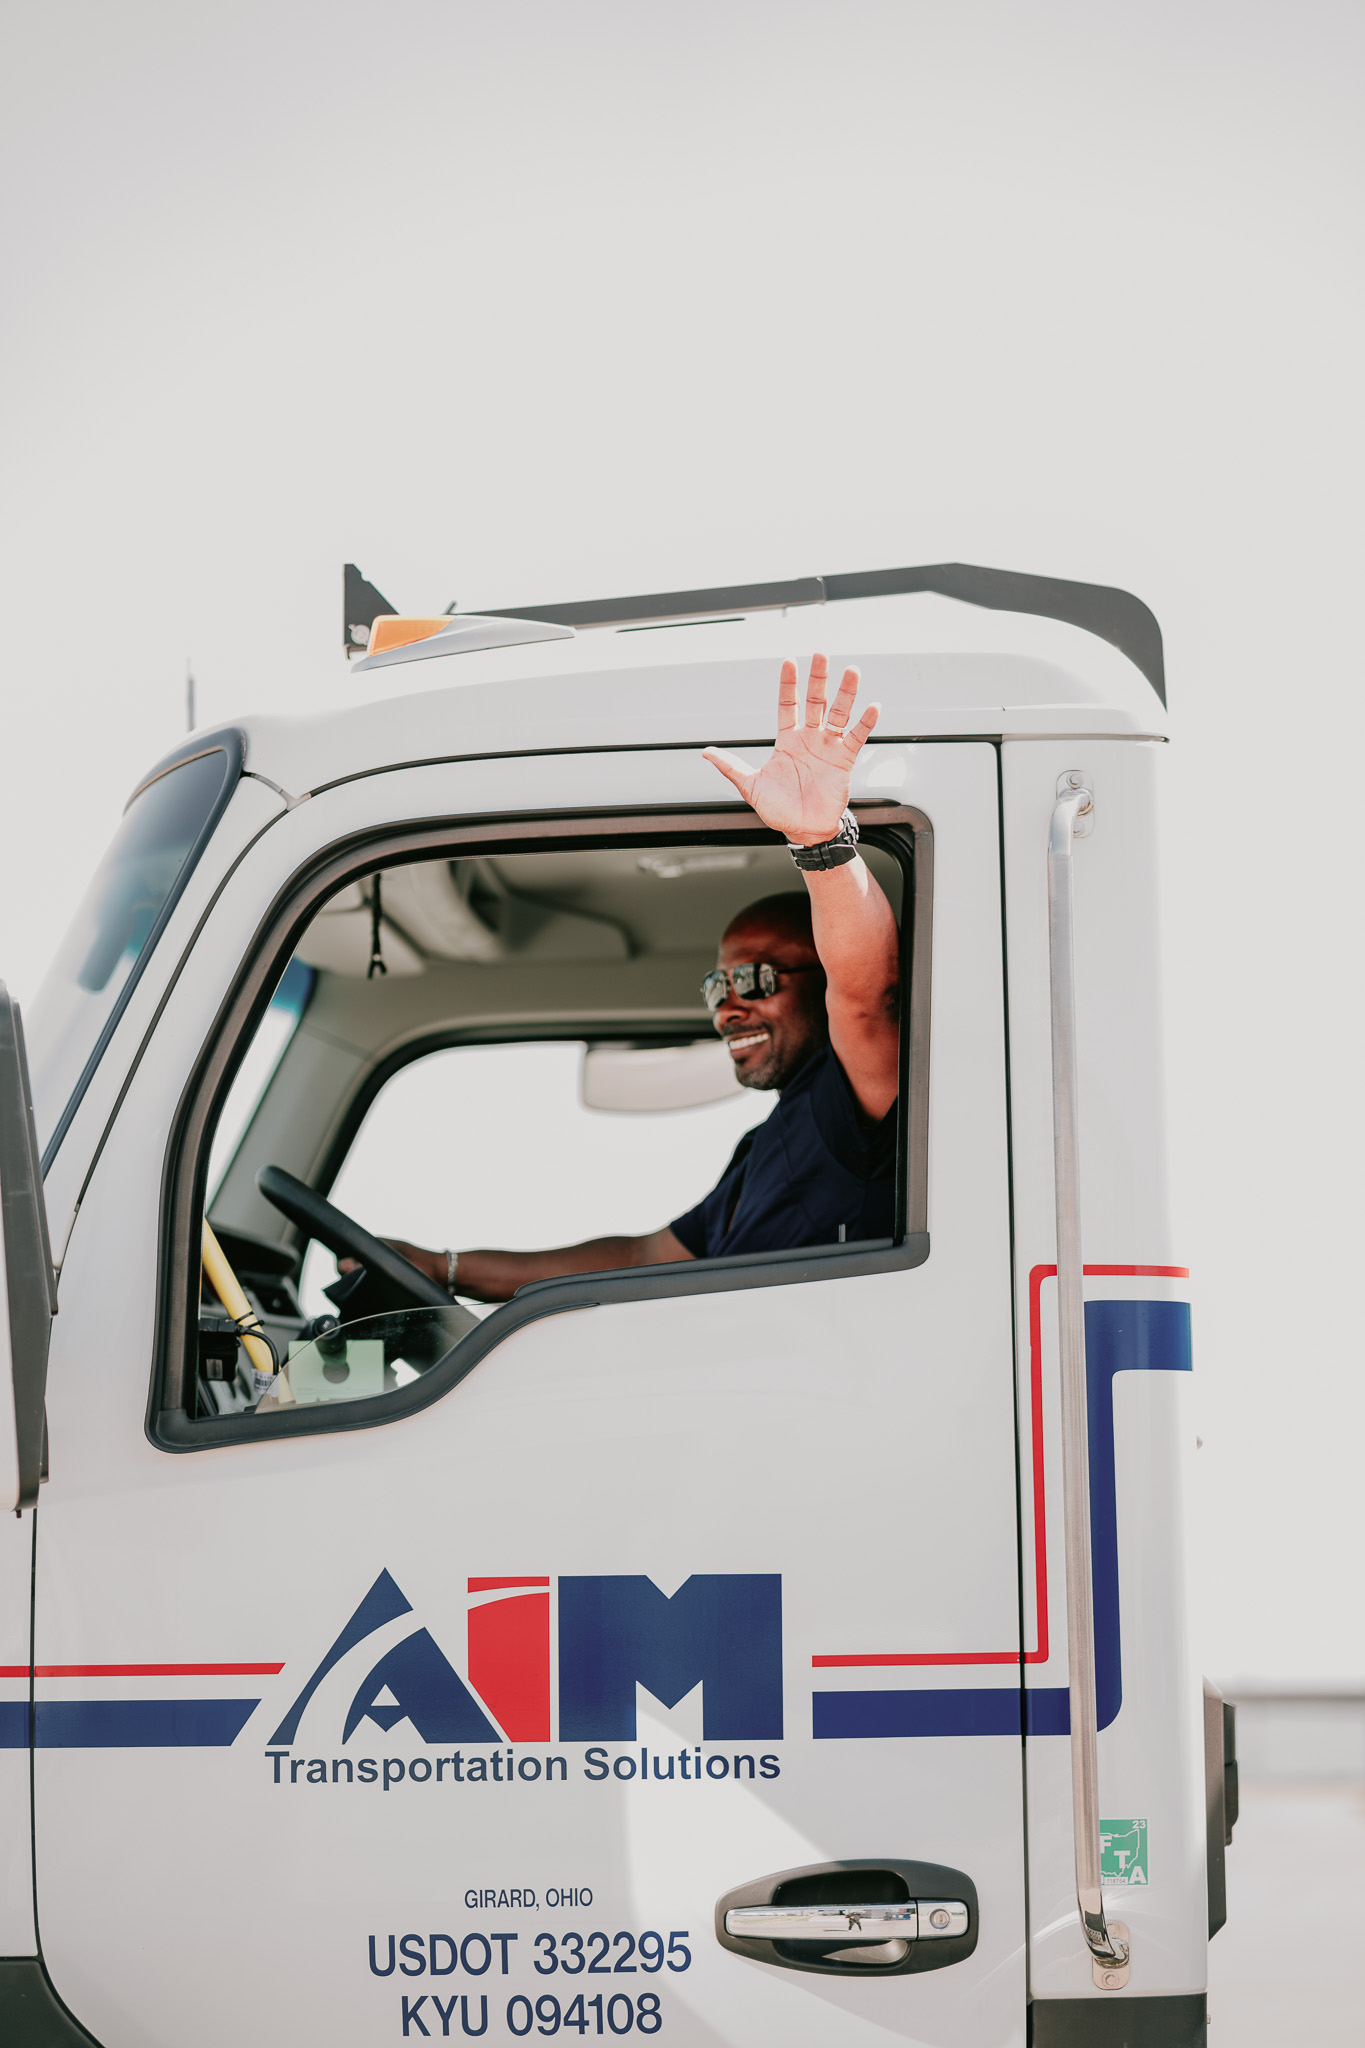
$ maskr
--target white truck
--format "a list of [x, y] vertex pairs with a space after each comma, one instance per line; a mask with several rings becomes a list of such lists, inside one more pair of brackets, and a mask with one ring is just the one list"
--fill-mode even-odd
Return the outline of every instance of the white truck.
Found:
[[[1206, 1942], [1219, 1924], [1236, 1784], [1222, 1701], [1201, 1683], [1187, 1628], [1182, 1490], [1192, 1448], [1189, 1285], [1168, 1225], [1155, 886], [1156, 790], [1168, 749], [1160, 637], [1153, 615], [1126, 592], [956, 565], [407, 621], [348, 569], [346, 636], [375, 700], [308, 719], [252, 718], [192, 737], [141, 783], [27, 1023], [0, 1001], [0, 1171], [7, 1317], [1, 1316], [0, 1601], [0, 2036], [10, 2048], [93, 2041], [107, 2048], [659, 2036], [676, 2048], [964, 2048], [1205, 2042]], [[380, 1239], [394, 1219], [331, 1201], [398, 1088], [429, 1108], [404, 1154], [473, 1212], [496, 1180], [575, 1237], [587, 1186], [612, 1175], [628, 1222], [633, 1174], [591, 1154], [648, 1129], [649, 1184], [695, 1202], [760, 1100], [737, 1101], [698, 988], [729, 916], [794, 877], [785, 851], [700, 754], [771, 744], [777, 658], [832, 638], [884, 707], [852, 788], [864, 849], [900, 920], [902, 991], [895, 1228], [888, 1237], [540, 1281], [488, 1312], [454, 1298]]]

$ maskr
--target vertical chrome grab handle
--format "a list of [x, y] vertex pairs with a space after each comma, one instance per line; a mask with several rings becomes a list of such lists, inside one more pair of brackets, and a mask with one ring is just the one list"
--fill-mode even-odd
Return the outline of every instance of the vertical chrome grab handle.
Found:
[[1049, 835], [1048, 880], [1057, 1274], [1062, 1407], [1064, 1527], [1075, 1871], [1078, 1907], [1096, 1981], [1103, 1988], [1118, 1988], [1127, 1975], [1128, 1945], [1106, 1922], [1101, 1889], [1096, 1696], [1089, 1498], [1087, 1399], [1080, 1217], [1078, 1095], [1073, 932], [1073, 847], [1076, 837], [1088, 836], [1093, 824], [1093, 795], [1082, 770], [1061, 776]]

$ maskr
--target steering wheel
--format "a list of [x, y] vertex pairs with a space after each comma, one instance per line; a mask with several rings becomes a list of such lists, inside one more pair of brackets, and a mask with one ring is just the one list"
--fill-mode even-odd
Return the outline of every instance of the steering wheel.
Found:
[[371, 1277], [380, 1283], [386, 1295], [399, 1295], [404, 1306], [437, 1307], [450, 1311], [453, 1305], [449, 1293], [412, 1263], [297, 1178], [274, 1164], [264, 1166], [255, 1177], [258, 1189], [269, 1202], [310, 1237], [316, 1239], [337, 1256], [357, 1259]]

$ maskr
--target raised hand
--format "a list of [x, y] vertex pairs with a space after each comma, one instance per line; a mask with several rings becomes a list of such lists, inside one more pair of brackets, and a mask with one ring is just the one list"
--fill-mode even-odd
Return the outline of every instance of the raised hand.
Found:
[[827, 656], [815, 653], [810, 668], [803, 718], [799, 717], [797, 674], [794, 661], [783, 662], [779, 681], [777, 735], [774, 752], [758, 771], [741, 758], [716, 747], [705, 748], [704, 755], [737, 789], [769, 828], [798, 844], [815, 845], [834, 837], [848, 801], [852, 766], [878, 720], [880, 705], [874, 702], [850, 725], [860, 677], [857, 668], [846, 668], [835, 697], [826, 714]]

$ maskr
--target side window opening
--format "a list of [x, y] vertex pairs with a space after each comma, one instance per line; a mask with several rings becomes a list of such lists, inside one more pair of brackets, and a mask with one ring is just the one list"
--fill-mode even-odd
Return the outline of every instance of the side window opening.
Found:
[[[412, 1391], [484, 1323], [490, 1335], [527, 1307], [520, 1291], [494, 1302], [428, 1282], [423, 1294], [384, 1239], [428, 1252], [496, 1244], [512, 1253], [665, 1230], [709, 1195], [774, 1110], [776, 1091], [741, 1087], [699, 988], [729, 920], [757, 899], [802, 889], [782, 848], [765, 832], [743, 831], [720, 843], [567, 845], [388, 864], [352, 878], [316, 906], [208, 1132], [207, 1223], [227, 1272], [207, 1262], [198, 1274], [183, 1383], [187, 1421], [208, 1427], [231, 1418], [313, 1419]], [[911, 836], [891, 833], [863, 850], [903, 927]], [[877, 1251], [905, 1234], [888, 1226], [874, 1242], [830, 1227], [827, 1243], [795, 1229], [793, 1244]], [[707, 1268], [744, 1263], [683, 1250], [686, 1285], [704, 1284]], [[898, 1218], [904, 1213], [904, 1102], [895, 1113]], [[332, 1237], [320, 1200], [359, 1231]]]

